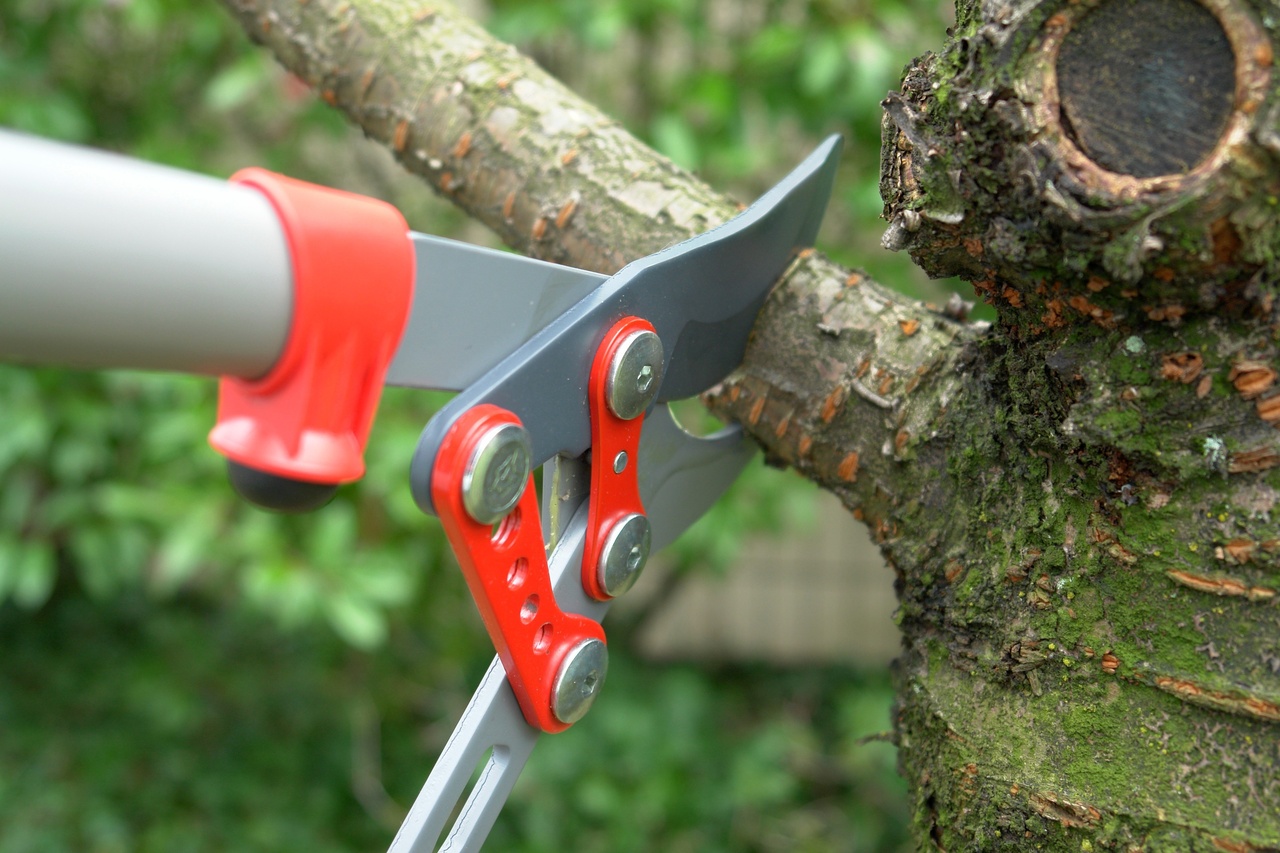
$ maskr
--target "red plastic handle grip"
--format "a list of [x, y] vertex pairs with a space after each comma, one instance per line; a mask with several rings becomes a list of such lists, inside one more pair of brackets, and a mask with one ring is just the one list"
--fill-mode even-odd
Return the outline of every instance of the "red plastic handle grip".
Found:
[[213, 447], [234, 462], [280, 477], [315, 483], [338, 483], [358, 479], [364, 472], [363, 452], [381, 394], [386, 371], [407, 323], [414, 285], [414, 254], [405, 220], [394, 207], [378, 200], [311, 184], [255, 168], [238, 171], [230, 180], [264, 193], [276, 211], [288, 241], [293, 269], [294, 295], [292, 326], [283, 352], [267, 376], [254, 380], [225, 377], [220, 381], [218, 422], [208, 438]]

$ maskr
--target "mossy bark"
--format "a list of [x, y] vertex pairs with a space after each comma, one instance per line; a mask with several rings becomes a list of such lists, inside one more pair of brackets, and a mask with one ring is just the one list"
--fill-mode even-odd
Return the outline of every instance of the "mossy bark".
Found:
[[[1103, 0], [1099, 2], [960, 0], [956, 29], [944, 48], [909, 67], [901, 92], [887, 99], [882, 181], [891, 248], [905, 248], [931, 274], [963, 274], [998, 311], [994, 326], [969, 324], [904, 299], [812, 253], [798, 260], [765, 307], [744, 366], [707, 397], [715, 411], [744, 422], [774, 461], [794, 467], [835, 493], [869, 526], [897, 574], [903, 635], [897, 727], [903, 771], [912, 785], [918, 846], [948, 850], [1280, 850], [1280, 519], [1273, 511], [1280, 475], [1277, 288], [1280, 130], [1271, 55], [1280, 9], [1231, 0]], [[736, 205], [674, 167], [447, 6], [382, 0], [223, 0], [253, 36], [419, 174], [523, 252], [606, 271], [732, 216]], [[1211, 15], [1219, 40], [1152, 37], [1147, 19], [1199, 20]], [[1155, 57], [1124, 66], [1117, 54]], [[1132, 157], [1126, 139], [1153, 156]], [[1177, 117], [1199, 116], [1189, 133]]]
[[[950, 564], [900, 564], [907, 651], [900, 668], [903, 769], [915, 785], [918, 833], [945, 849], [1016, 849], [1254, 850], [1280, 847], [1280, 642], [1276, 447], [1276, 287], [1277, 103], [1271, 72], [1274, 6], [1184, 0], [1107, 0], [1101, 3], [961, 3], [954, 37], [940, 53], [918, 59], [887, 104], [882, 181], [891, 246], [906, 248], [929, 273], [965, 275], [998, 311], [997, 327], [973, 349], [975, 381], [952, 407], [947, 477], [955, 486]], [[1150, 32], [1170, 21], [1204, 20], [1154, 40]], [[1178, 120], [1188, 114], [1202, 117], [1188, 133]]]

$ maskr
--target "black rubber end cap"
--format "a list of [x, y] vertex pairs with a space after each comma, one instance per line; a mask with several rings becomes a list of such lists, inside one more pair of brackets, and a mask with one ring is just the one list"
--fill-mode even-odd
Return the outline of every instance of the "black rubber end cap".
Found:
[[232, 486], [241, 497], [260, 508], [281, 513], [301, 513], [316, 510], [327, 504], [337, 492], [338, 484], [317, 483], [296, 480], [271, 474], [228, 460], [228, 477]]

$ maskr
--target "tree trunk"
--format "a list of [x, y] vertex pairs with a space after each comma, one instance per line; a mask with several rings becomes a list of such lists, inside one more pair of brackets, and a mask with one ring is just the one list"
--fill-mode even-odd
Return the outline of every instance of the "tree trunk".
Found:
[[[812, 252], [792, 268], [765, 308], [744, 366], [706, 398], [718, 413], [744, 422], [769, 455], [835, 492], [869, 526], [897, 574], [904, 641], [896, 728], [903, 772], [913, 788], [916, 843], [925, 850], [1280, 850], [1280, 576], [1280, 518], [1272, 512], [1280, 476], [1280, 386], [1276, 386], [1280, 108], [1270, 70], [1279, 10], [1272, 2], [1165, 0], [960, 0], [955, 31], [941, 52], [917, 59], [886, 106], [882, 180], [890, 248], [905, 249], [932, 275], [964, 275], [999, 313], [995, 325], [970, 324], [908, 301]], [[384, 0], [224, 0], [251, 35], [417, 173], [520, 251], [605, 272], [724, 220], [736, 206], [645, 148], [616, 124], [447, 6]]]

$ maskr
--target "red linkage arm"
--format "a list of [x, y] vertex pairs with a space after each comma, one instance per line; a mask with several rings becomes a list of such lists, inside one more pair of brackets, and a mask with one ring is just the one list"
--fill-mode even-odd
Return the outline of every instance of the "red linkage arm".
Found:
[[[542, 536], [537, 495], [528, 467], [527, 450], [522, 459], [512, 443], [493, 456], [494, 466], [486, 468], [489, 450], [524, 429], [513, 413], [485, 404], [468, 411], [449, 429], [438, 454], [433, 483], [433, 500], [446, 533], [528, 724], [547, 732], [561, 732], [584, 714], [603, 677], [603, 668], [584, 667], [580, 674], [585, 683], [575, 684], [574, 662], [604, 655], [604, 632], [600, 625], [588, 617], [563, 612], [556, 603]], [[485, 489], [519, 499], [504, 517], [499, 508], [489, 513], [469, 501]]]

